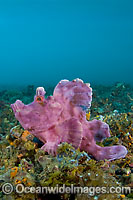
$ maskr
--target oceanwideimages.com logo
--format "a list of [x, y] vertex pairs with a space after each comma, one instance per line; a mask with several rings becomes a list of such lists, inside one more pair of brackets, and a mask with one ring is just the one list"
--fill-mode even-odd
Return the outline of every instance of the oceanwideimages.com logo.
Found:
[[97, 194], [124, 194], [131, 193], [131, 188], [129, 187], [86, 187], [74, 186], [72, 183], [70, 186], [66, 186], [64, 183], [63, 186], [56, 185], [55, 187], [39, 187], [41, 186], [33, 187], [27, 187], [22, 184], [18, 184], [14, 187], [11, 183], [6, 183], [2, 185], [2, 192], [7, 195], [12, 193], [13, 192], [20, 194], [24, 193], [28, 194], [29, 193], [46, 194], [61, 194], [65, 193], [72, 194], [76, 194], [85, 193], [91, 196], [93, 196]]

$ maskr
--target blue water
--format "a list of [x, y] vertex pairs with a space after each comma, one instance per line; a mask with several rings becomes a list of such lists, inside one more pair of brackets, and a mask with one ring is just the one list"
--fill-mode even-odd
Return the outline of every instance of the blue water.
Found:
[[133, 0], [60, 0], [0, 0], [0, 85], [20, 85], [33, 84], [44, 85], [48, 83], [56, 84], [60, 80], [65, 78], [70, 80], [78, 77], [82, 79], [86, 82], [101, 84], [110, 84], [119, 81], [133, 84], [133, 11], [132, 13], [133, 4]]

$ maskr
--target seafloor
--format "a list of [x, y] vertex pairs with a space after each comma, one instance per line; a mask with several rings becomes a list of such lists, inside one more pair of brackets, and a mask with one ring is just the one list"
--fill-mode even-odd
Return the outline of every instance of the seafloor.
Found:
[[[122, 191], [118, 188], [118, 193], [103, 193], [99, 192], [93, 193], [91, 189], [90, 193], [86, 192], [82, 193], [59, 192], [59, 194], [49, 194], [45, 191], [42, 195], [36, 192], [28, 193], [27, 192], [18, 194], [14, 191], [10, 194], [4, 194], [2, 185], [6, 183], [11, 183], [15, 189], [16, 184], [21, 184], [26, 187], [36, 187], [40, 186], [47, 187], [58, 186], [63, 186], [63, 184], [68, 187], [75, 186], [88, 187], [131, 187], [133, 186], [133, 178], [132, 173], [133, 163], [132, 152], [133, 116], [133, 89], [130, 85], [122, 83], [117, 83], [111, 86], [107, 86], [97, 85], [93, 86], [93, 99], [90, 111], [91, 115], [87, 115], [88, 120], [94, 119], [94, 118], [102, 120], [108, 123], [110, 127], [111, 137], [98, 144], [104, 146], [111, 146], [117, 144], [122, 144], [128, 149], [128, 153], [125, 158], [112, 161], [97, 161], [90, 155], [85, 152], [80, 152], [80, 149], [75, 150], [71, 145], [65, 143], [60, 145], [57, 156], [53, 157], [40, 149], [42, 143], [31, 135], [29, 132], [23, 129], [15, 118], [12, 110], [9, 105], [19, 99], [26, 103], [30, 103], [33, 99], [35, 91], [35, 86], [30, 85], [20, 90], [14, 89], [1, 89], [0, 94], [0, 186], [1, 184], [0, 197], [1, 200], [43, 200], [53, 199], [78, 200], [85, 200], [89, 199], [96, 200], [102, 200], [133, 199], [133, 194], [123, 189]], [[48, 90], [48, 95], [52, 94], [53, 88], [49, 86]]]

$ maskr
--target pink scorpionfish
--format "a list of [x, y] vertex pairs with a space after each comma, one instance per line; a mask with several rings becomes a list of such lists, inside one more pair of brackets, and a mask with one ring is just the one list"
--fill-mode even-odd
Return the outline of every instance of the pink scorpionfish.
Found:
[[38, 87], [36, 90], [36, 94], [33, 102], [27, 105], [23, 105], [22, 101], [18, 100], [13, 104], [11, 106], [15, 114], [16, 119], [19, 121], [23, 128], [27, 130], [36, 137], [40, 139], [44, 144], [42, 147], [42, 149], [50, 154], [55, 154], [59, 144], [63, 142], [71, 143], [75, 148], [79, 148], [87, 152], [92, 155], [98, 160], [102, 160], [106, 159], [111, 160], [118, 159], [123, 157], [127, 154], [127, 150], [124, 146], [120, 145], [105, 147], [97, 146], [96, 141], [102, 141], [105, 137], [110, 137], [109, 126], [105, 123], [99, 120], [95, 119], [91, 121], [86, 121], [86, 110], [91, 107], [92, 95], [92, 90], [89, 84], [85, 84], [82, 80], [76, 79], [72, 81], [65, 80], [61, 80], [55, 88], [52, 96], [45, 99], [44, 95], [46, 93], [43, 87]]

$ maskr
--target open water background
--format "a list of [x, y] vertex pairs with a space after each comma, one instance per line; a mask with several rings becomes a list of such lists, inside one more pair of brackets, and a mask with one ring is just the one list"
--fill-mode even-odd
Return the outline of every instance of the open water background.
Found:
[[10, 0], [0, 0], [0, 87], [11, 86], [18, 86], [32, 84], [43, 86], [47, 84], [56, 84], [62, 79], [67, 79], [71, 80], [78, 77], [92, 84], [111, 84], [118, 81], [133, 84], [133, 11], [132, 13], [133, 4], [133, 0], [81, 0]]

